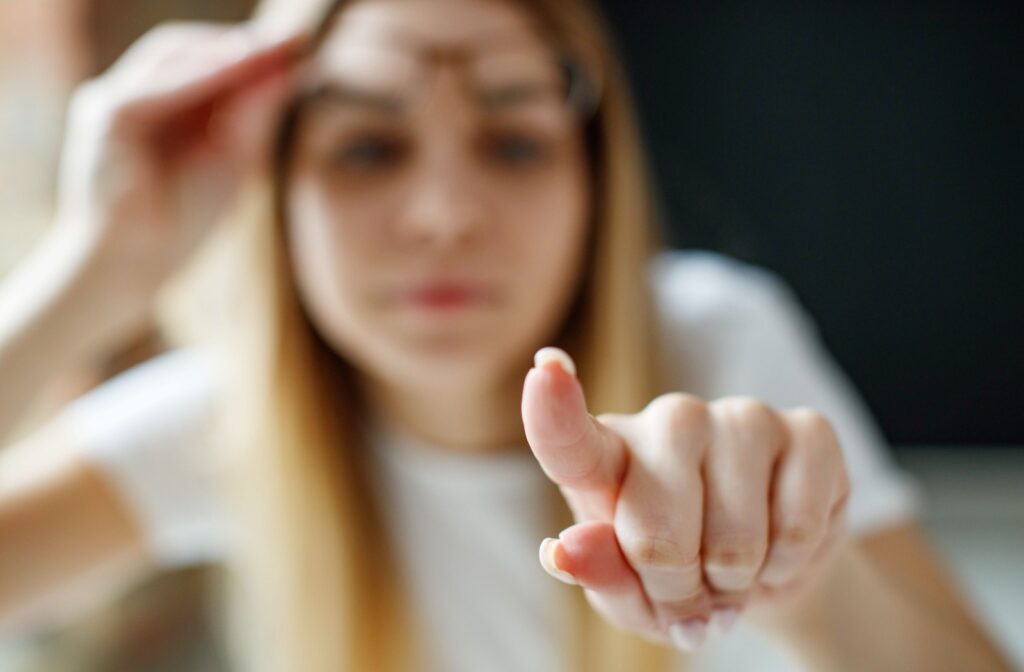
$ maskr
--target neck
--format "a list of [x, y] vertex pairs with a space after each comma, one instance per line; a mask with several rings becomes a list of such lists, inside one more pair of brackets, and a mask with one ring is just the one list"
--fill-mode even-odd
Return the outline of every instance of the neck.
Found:
[[493, 453], [526, 444], [520, 409], [521, 384], [518, 379], [489, 386], [482, 385], [474, 388], [432, 388], [420, 389], [398, 388], [378, 380], [363, 380], [363, 391], [373, 413], [383, 421], [421, 440], [456, 452]]

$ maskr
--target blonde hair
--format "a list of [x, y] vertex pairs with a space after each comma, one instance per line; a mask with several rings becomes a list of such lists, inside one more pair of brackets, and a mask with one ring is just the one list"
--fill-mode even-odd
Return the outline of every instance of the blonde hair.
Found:
[[[229, 496], [240, 522], [239, 554], [230, 561], [245, 644], [247, 669], [322, 671], [412, 669], [424, 645], [410, 616], [413, 612], [366, 473], [358, 396], [353, 391], [351, 369], [319, 336], [299, 305], [282, 229], [280, 191], [269, 175], [250, 186], [231, 227], [198, 265], [216, 270], [218, 283], [229, 279], [240, 293], [229, 293], [232, 315], [221, 341], [233, 363], [223, 416], [231, 447]], [[636, 412], [664, 388], [657, 377], [654, 325], [647, 282], [649, 257], [658, 248], [653, 205], [628, 88], [601, 20], [585, 0], [517, 0], [538, 18], [554, 39], [587, 59], [602, 81], [600, 103], [588, 130], [591, 146], [593, 210], [590, 256], [581, 290], [557, 343], [576, 359], [591, 412]], [[667, 669], [669, 649], [609, 626], [586, 602], [580, 589], [565, 588], [573, 623], [565, 649], [566, 668], [590, 672], [625, 670], [657, 672]], [[330, 0], [264, 1], [256, 15], [277, 20], [308, 21], [324, 16]], [[551, 535], [573, 523], [568, 509], [553, 485], [551, 489]]]

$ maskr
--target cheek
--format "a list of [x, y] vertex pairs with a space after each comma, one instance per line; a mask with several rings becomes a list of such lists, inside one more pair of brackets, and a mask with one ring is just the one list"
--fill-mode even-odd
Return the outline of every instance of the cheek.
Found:
[[510, 212], [507, 225], [508, 249], [514, 250], [515, 258], [511, 261], [514, 268], [515, 299], [502, 326], [502, 333], [511, 355], [518, 361], [528, 361], [528, 354], [541, 345], [550, 344], [565, 320], [566, 314], [583, 278], [590, 231], [591, 210], [588, 185], [584, 175], [568, 171], [535, 190], [528, 199], [523, 199], [515, 212]]
[[583, 272], [591, 216], [588, 187], [584, 175], [571, 171], [534, 193], [534, 198], [525, 201], [515, 219], [517, 225], [513, 227], [514, 249], [518, 250], [516, 266], [522, 270], [517, 274], [521, 284], [520, 313], [531, 312], [536, 321], [548, 329], [556, 327], [574, 296]]
[[327, 340], [339, 346], [359, 339], [359, 325], [365, 321], [373, 298], [360, 283], [374, 262], [366, 252], [367, 242], [360, 237], [358, 227], [339, 226], [331, 204], [314, 184], [297, 181], [292, 188], [286, 206], [287, 231], [292, 268], [300, 300], [314, 325]]

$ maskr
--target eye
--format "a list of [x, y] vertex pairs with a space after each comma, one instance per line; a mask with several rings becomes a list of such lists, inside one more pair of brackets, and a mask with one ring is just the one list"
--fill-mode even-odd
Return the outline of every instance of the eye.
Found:
[[334, 169], [343, 171], [362, 172], [384, 169], [398, 164], [406, 155], [408, 151], [407, 143], [400, 139], [381, 136], [365, 136], [343, 142], [331, 152], [329, 159], [330, 166]]
[[490, 160], [502, 166], [513, 167], [527, 167], [543, 163], [548, 157], [550, 153], [549, 143], [542, 139], [520, 132], [504, 132], [486, 135], [482, 144], [485, 156]]

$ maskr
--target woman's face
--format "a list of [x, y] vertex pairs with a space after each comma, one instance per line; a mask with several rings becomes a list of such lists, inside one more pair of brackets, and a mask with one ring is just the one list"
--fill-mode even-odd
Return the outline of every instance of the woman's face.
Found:
[[582, 269], [589, 216], [588, 173], [580, 123], [565, 101], [563, 74], [523, 8], [497, 0], [360, 0], [345, 9], [312, 63], [294, 143], [285, 206], [294, 269], [303, 304], [318, 329], [332, 346], [365, 373], [390, 384], [421, 389], [492, 384], [529, 366], [532, 352], [555, 334], [574, 296]]

